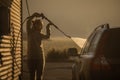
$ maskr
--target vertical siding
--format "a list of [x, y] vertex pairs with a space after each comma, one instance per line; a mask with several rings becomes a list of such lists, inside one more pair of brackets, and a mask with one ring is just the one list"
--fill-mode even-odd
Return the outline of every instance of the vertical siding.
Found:
[[1, 61], [2, 59], [2, 63], [0, 63], [0, 80], [19, 80], [19, 76], [21, 73], [21, 66], [22, 62], [21, 64], [22, 47], [22, 41], [21, 37], [22, 39], [21, 32], [21, 0], [1, 0], [0, 2], [5, 5], [8, 6], [8, 4], [11, 5], [10, 10], [10, 24], [11, 24], [10, 28], [11, 32], [10, 30], [10, 35], [4, 35], [0, 37], [0, 53], [2, 56]]

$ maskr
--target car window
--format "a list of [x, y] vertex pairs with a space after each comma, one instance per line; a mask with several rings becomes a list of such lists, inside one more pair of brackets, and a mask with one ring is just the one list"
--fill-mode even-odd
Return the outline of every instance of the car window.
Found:
[[86, 42], [81, 52], [81, 54], [86, 54], [88, 52], [89, 46], [91, 42], [93, 37], [94, 37], [95, 33], [89, 37]]
[[103, 32], [103, 30], [98, 30], [93, 34], [92, 35], [89, 39], [88, 37], [88, 41], [87, 39], [86, 43], [83, 49], [82, 54], [91, 54], [92, 52], [92, 55], [95, 51], [98, 44], [100, 38]]
[[93, 40], [92, 41], [88, 50], [88, 52], [95, 52], [99, 39], [101, 35], [101, 33], [97, 32]]

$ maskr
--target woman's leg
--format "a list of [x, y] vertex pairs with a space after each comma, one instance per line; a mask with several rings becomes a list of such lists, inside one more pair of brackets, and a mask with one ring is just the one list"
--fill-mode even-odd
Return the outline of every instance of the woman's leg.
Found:
[[42, 76], [43, 72], [43, 65], [44, 67], [43, 57], [41, 56], [39, 60], [37, 62], [37, 70], [36, 71], [37, 75], [36, 73], [37, 78], [36, 76], [37, 80], [41, 80], [41, 79], [43, 75]]
[[36, 64], [35, 60], [30, 60], [28, 61], [28, 65], [30, 76], [30, 80], [35, 80], [35, 74], [36, 68]]

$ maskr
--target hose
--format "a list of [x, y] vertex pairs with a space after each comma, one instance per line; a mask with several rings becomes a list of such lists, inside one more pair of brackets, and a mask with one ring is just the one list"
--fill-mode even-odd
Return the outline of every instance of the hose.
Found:
[[70, 38], [72, 37], [66, 34], [64, 33], [66, 32], [64, 32], [57, 26], [50, 20], [45, 16], [43, 15], [45, 14], [41, 13], [42, 17], [42, 18], [46, 20], [50, 23], [58, 30], [64, 35], [69, 38]]

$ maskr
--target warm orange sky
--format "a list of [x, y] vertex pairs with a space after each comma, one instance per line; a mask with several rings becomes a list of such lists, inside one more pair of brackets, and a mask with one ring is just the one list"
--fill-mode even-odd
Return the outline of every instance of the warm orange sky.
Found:
[[[109, 23], [111, 27], [112, 26], [120, 26], [120, 0], [28, 0], [29, 8], [31, 14], [35, 12], [44, 13], [44, 15], [45, 15], [62, 30], [66, 33], [70, 35], [70, 36], [79, 37], [87, 37], [90, 32], [97, 26], [103, 23]], [[23, 19], [28, 16], [26, 6], [25, 0], [23, 0]], [[52, 35], [54, 35], [59, 36], [60, 32], [53, 28], [52, 31]]]

